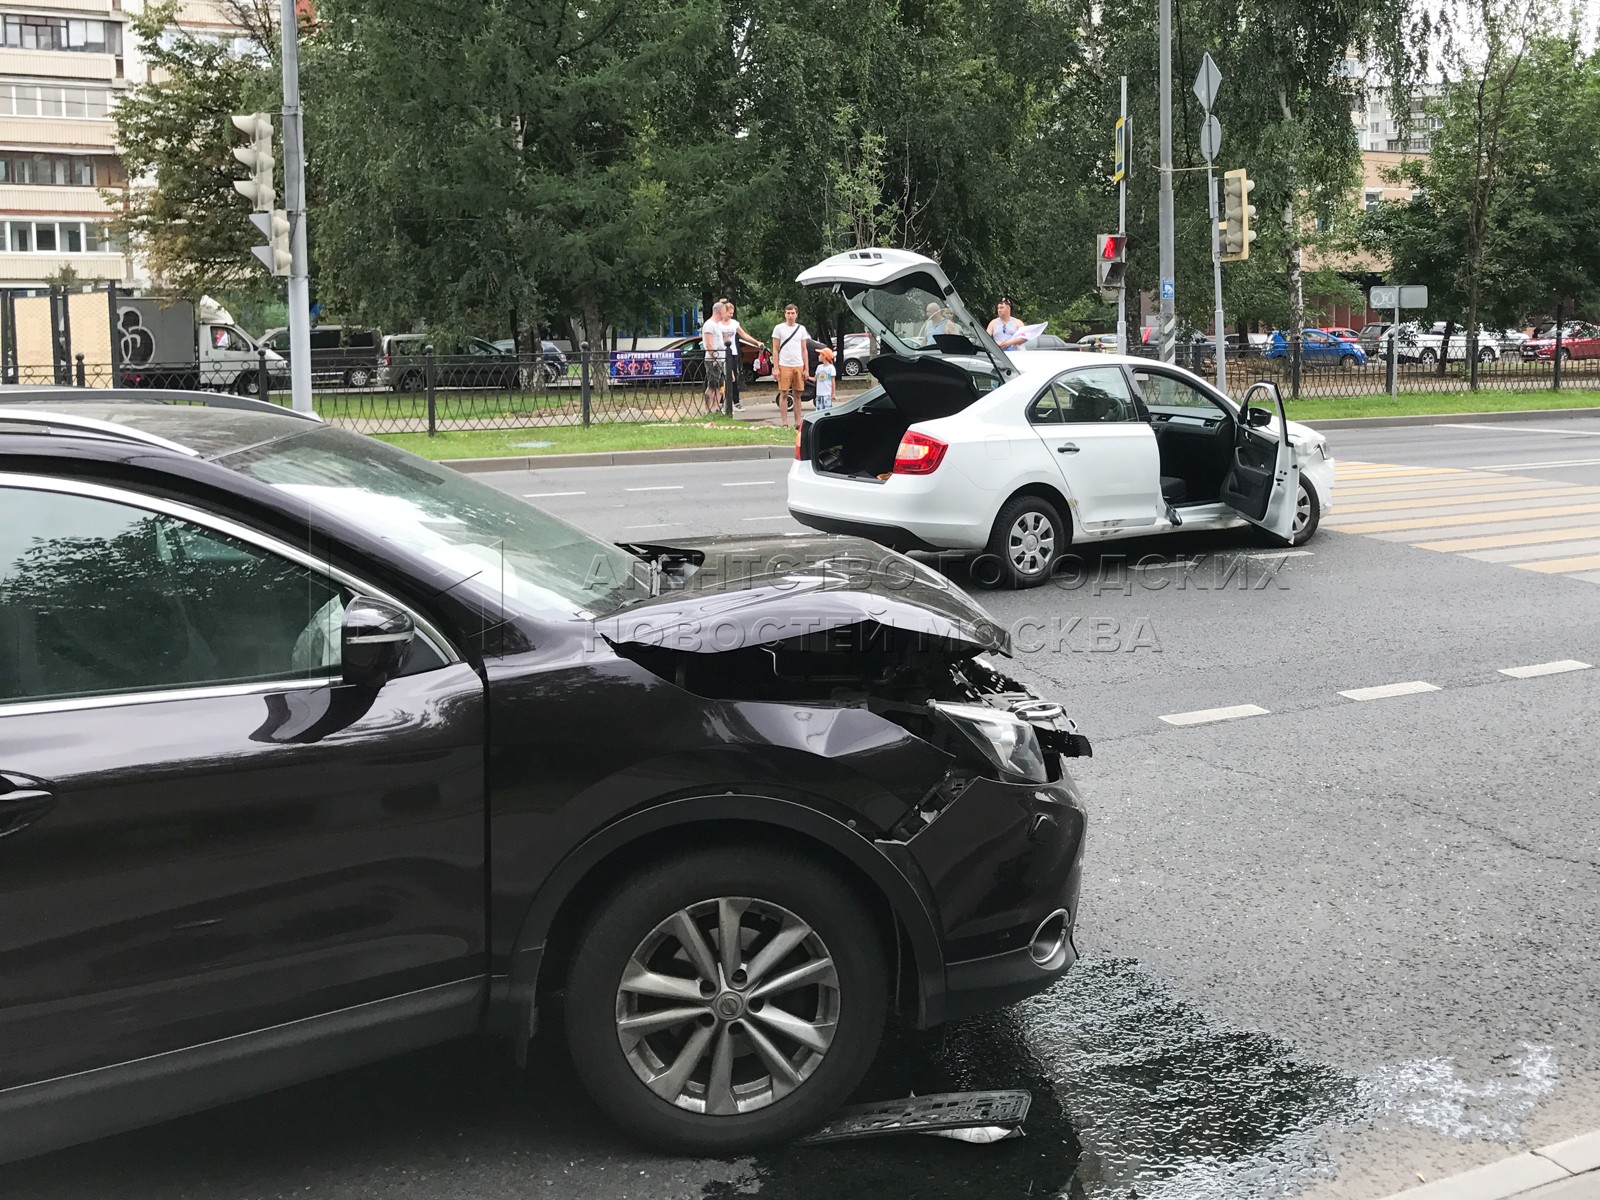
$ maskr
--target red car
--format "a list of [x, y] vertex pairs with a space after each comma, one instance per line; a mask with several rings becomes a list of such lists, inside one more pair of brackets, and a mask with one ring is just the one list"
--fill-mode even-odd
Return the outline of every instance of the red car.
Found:
[[1361, 340], [1359, 331], [1346, 327], [1322, 327], [1322, 331], [1330, 334], [1341, 341], [1359, 344]]
[[[1600, 328], [1586, 322], [1563, 328], [1560, 350], [1562, 360], [1594, 358], [1600, 358]], [[1524, 357], [1529, 346], [1534, 350], [1533, 357], [1538, 361], [1552, 361], [1556, 351], [1555, 339], [1551, 337], [1532, 340], [1525, 344]]]

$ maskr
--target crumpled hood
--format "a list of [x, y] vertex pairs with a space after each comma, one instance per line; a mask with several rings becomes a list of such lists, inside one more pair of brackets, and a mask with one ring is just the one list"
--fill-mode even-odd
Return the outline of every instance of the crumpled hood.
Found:
[[821, 536], [751, 538], [724, 536], [655, 544], [629, 544], [627, 548], [663, 563], [663, 587], [660, 595], [630, 605], [596, 622], [595, 630], [611, 642], [669, 646], [693, 652], [717, 653], [870, 622], [943, 641], [962, 653], [1009, 652], [1010, 638], [965, 592], [924, 565], [863, 539]]

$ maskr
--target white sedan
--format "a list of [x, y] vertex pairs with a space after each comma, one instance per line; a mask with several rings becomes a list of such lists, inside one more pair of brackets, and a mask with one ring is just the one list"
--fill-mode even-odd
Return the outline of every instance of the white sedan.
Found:
[[[881, 386], [804, 420], [788, 482], [788, 508], [798, 522], [820, 530], [861, 535], [898, 549], [985, 551], [980, 580], [1025, 588], [1046, 582], [1067, 546], [1171, 532], [1260, 526], [1290, 545], [1308, 540], [1331, 505], [1334, 464], [1321, 434], [1287, 419], [1276, 386], [1258, 383], [1247, 395], [1245, 409], [1190, 372], [1146, 359], [1075, 351], [1002, 352], [969, 313], [934, 260], [907, 251], [882, 248], [839, 254], [800, 274], [799, 283], [835, 290], [879, 338], [881, 352], [868, 366]], [[919, 316], [935, 298], [954, 313], [962, 333], [921, 345]]]

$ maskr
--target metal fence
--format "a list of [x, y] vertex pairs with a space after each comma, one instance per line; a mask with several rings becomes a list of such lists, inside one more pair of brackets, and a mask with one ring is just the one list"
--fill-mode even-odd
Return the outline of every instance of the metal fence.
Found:
[[[689, 421], [734, 412], [734, 387], [708, 394], [703, 360], [672, 361], [678, 375], [629, 374], [628, 363], [651, 361], [593, 351], [556, 360], [548, 357], [416, 355], [314, 373], [313, 405], [323, 419], [363, 433], [415, 433]], [[1392, 367], [1383, 357], [1345, 354], [1330, 359], [1323, 349], [1291, 343], [1279, 348], [1229, 348], [1228, 388], [1237, 398], [1257, 380], [1275, 380], [1288, 400], [1372, 397], [1388, 393], [1392, 382], [1397, 393], [1470, 393], [1472, 381], [1466, 363], [1403, 361]], [[195, 388], [265, 396], [280, 403], [289, 403], [289, 364], [258, 353], [203, 365], [128, 364], [120, 366], [86, 363], [82, 354], [69, 366], [18, 369], [7, 382], [42, 385]], [[1529, 406], [1538, 406], [1537, 392], [1571, 388], [1600, 390], [1600, 358], [1528, 359], [1513, 348], [1477, 365], [1478, 389], [1529, 392]], [[746, 365], [737, 390], [748, 419], [776, 416], [776, 388], [771, 379], [757, 379]], [[1215, 378], [1211, 348], [1186, 343], [1179, 346], [1178, 363], [1207, 378]], [[843, 398], [869, 379], [839, 381]], [[1153, 358], [1154, 347], [1143, 346], [1133, 352]]]

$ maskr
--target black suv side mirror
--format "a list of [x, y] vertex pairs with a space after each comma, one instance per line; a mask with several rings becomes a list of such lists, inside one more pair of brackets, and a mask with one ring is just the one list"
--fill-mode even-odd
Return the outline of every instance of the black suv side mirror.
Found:
[[1261, 428], [1270, 424], [1273, 419], [1273, 414], [1267, 410], [1253, 407], [1246, 412], [1246, 424], [1252, 428]]
[[414, 622], [408, 613], [388, 602], [357, 595], [346, 607], [341, 629], [341, 664], [345, 683], [378, 689], [399, 670], [415, 634]]

